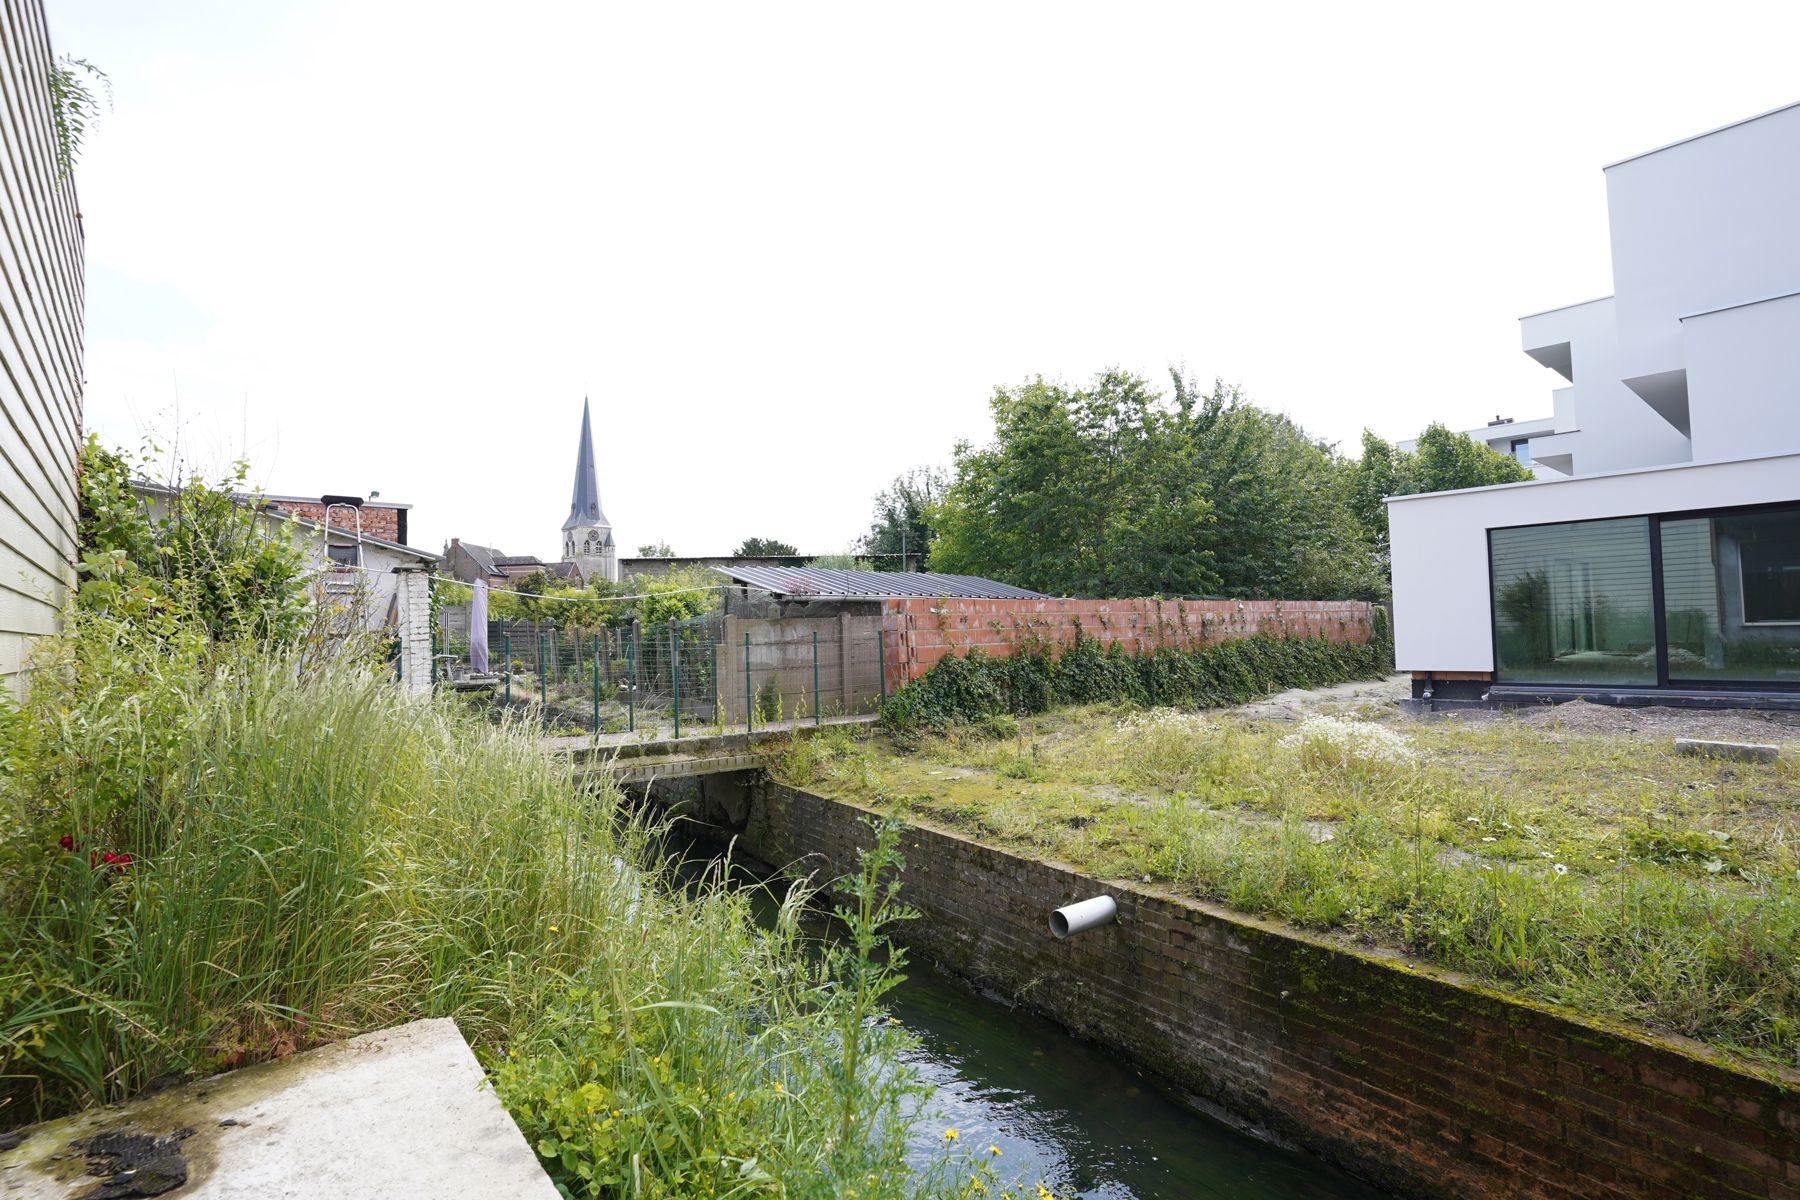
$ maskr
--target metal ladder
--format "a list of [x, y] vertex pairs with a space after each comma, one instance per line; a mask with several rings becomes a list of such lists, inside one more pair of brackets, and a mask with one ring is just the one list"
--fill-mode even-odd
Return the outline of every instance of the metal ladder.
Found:
[[348, 509], [353, 517], [353, 561], [351, 565], [358, 568], [363, 567], [363, 555], [361, 517], [361, 506], [340, 501], [326, 505], [323, 520], [326, 544], [328, 548], [331, 544], [332, 522], [332, 512], [336, 509]]

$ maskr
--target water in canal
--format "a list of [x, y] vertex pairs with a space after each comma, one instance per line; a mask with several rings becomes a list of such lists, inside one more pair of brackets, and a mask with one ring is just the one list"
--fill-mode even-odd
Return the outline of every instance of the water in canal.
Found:
[[[1119, 1055], [1073, 1037], [1052, 1023], [983, 996], [915, 961], [905, 981], [886, 998], [890, 1010], [920, 1040], [911, 1062], [934, 1090], [913, 1127], [913, 1154], [923, 1164], [941, 1156], [943, 1130], [955, 1128], [963, 1146], [1002, 1148], [996, 1167], [1001, 1179], [1043, 1180], [1062, 1195], [1123, 1200], [1369, 1200], [1382, 1195], [1308, 1155], [1270, 1144], [1205, 1115], [1132, 1070]], [[766, 901], [770, 920], [776, 903], [768, 891], [741, 875]]]

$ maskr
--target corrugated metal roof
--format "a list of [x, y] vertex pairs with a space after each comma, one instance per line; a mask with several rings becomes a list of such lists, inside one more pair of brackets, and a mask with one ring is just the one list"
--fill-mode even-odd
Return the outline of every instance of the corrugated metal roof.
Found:
[[712, 568], [737, 582], [787, 598], [812, 599], [935, 598], [1048, 599], [1045, 595], [975, 576], [928, 573], [853, 571], [804, 568], [745, 566], [730, 566]]

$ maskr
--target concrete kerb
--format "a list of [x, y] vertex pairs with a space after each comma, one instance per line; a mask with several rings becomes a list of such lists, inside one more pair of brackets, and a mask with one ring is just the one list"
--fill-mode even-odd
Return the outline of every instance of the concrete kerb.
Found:
[[123, 1105], [99, 1108], [34, 1127], [16, 1148], [0, 1154], [0, 1193], [23, 1200], [71, 1200], [97, 1187], [82, 1142], [104, 1132], [129, 1133], [167, 1140], [187, 1181], [171, 1193], [190, 1200], [249, 1200], [277, 1196], [290, 1200], [410, 1200], [418, 1197], [556, 1200], [558, 1191], [489, 1085], [479, 1064], [451, 1019], [414, 1022], [194, 1083]]

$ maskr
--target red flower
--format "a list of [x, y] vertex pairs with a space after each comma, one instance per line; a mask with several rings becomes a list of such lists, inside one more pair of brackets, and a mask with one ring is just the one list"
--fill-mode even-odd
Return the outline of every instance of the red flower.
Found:
[[122, 852], [117, 855], [114, 860], [115, 871], [119, 873], [123, 873], [133, 864], [133, 859], [131, 854]]
[[75, 846], [75, 842], [72, 835], [64, 834], [58, 841], [59, 846], [66, 851], [74, 852]]
[[100, 859], [102, 863], [110, 864], [117, 863], [118, 857], [114, 852], [108, 851], [101, 854]]

